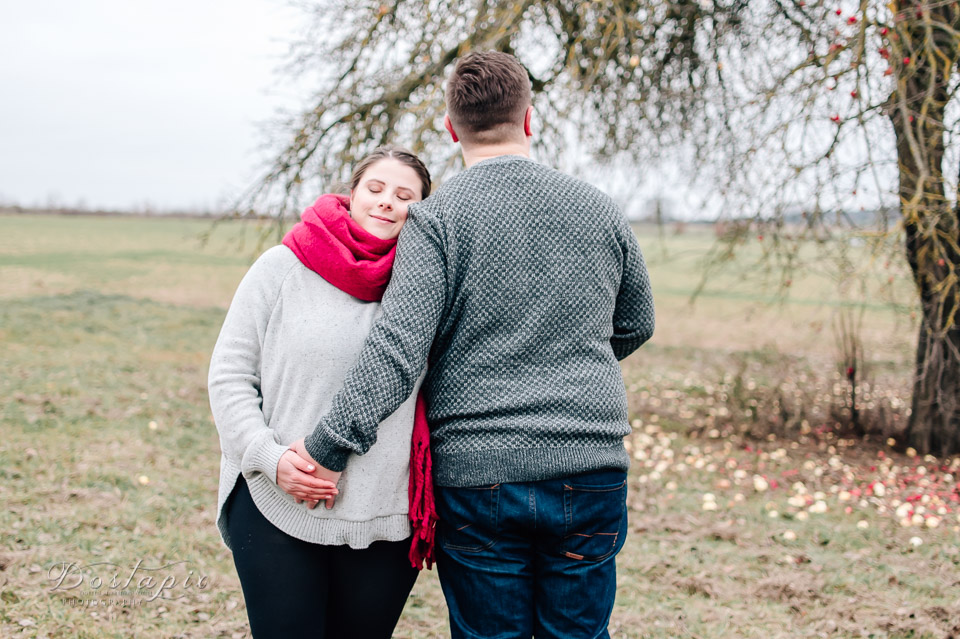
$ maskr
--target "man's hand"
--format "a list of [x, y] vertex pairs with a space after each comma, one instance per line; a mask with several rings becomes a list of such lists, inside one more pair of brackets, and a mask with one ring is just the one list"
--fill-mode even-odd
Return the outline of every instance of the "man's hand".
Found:
[[305, 500], [311, 509], [320, 501], [335, 497], [338, 492], [335, 481], [321, 479], [313, 475], [316, 465], [302, 458], [294, 450], [288, 450], [280, 458], [277, 469], [276, 482], [284, 491], [293, 496], [297, 503]]
[[[311, 467], [315, 468], [310, 472], [315, 478], [336, 484], [339, 480], [342, 473], [338, 471], [332, 471], [322, 466], [313, 459], [307, 451], [304, 444], [304, 438], [301, 438], [291, 444], [289, 448]], [[325, 498], [326, 508], [331, 509], [334, 505], [338, 491]]]

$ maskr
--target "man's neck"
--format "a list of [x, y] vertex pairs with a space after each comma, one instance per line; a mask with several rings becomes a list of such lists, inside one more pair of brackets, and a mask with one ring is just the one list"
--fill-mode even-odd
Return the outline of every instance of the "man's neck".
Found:
[[486, 145], [480, 145], [469, 147], [461, 147], [465, 165], [468, 168], [481, 161], [504, 155], [517, 155], [527, 157], [530, 155], [530, 143], [525, 141], [524, 143], [514, 142]]

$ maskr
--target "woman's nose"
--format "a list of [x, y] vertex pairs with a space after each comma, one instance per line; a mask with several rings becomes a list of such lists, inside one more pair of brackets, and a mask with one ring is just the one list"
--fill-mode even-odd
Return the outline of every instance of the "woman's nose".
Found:
[[377, 205], [381, 209], [392, 209], [392, 205], [391, 201], [387, 198], [381, 198]]

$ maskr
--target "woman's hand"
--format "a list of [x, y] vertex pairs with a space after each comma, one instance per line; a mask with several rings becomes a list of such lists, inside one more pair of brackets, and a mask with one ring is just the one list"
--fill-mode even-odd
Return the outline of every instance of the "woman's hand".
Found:
[[[330, 470], [322, 466], [313, 459], [307, 451], [304, 444], [304, 437], [297, 440], [290, 445], [290, 450], [294, 451], [311, 469], [309, 472], [315, 477], [321, 480], [325, 480], [336, 484], [343, 472]], [[326, 508], [331, 509], [334, 505], [336, 492], [334, 495], [326, 498]]]
[[338, 493], [336, 486], [336, 480], [322, 479], [314, 474], [317, 468], [315, 464], [303, 458], [292, 449], [286, 451], [280, 458], [277, 468], [276, 483], [299, 503], [303, 501], [307, 502], [308, 507], [313, 508], [321, 501], [325, 501], [328, 508], [332, 507], [333, 501]]

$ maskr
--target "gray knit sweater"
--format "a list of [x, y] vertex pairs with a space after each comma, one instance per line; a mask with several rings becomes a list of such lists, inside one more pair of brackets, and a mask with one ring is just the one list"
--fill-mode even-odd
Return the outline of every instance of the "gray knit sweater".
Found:
[[351, 297], [305, 267], [285, 245], [268, 249], [249, 270], [238, 287], [212, 355], [208, 383], [210, 401], [222, 448], [217, 523], [226, 546], [231, 546], [224, 505], [241, 472], [256, 505], [269, 521], [289, 535], [309, 542], [363, 548], [377, 540], [398, 541], [409, 537], [408, 500], [409, 463], [416, 382], [380, 425], [380, 440], [362, 457], [352, 455], [339, 483], [342, 492], [331, 511], [322, 505], [310, 510], [276, 485], [277, 463], [289, 444], [311, 432], [319, 418], [329, 409], [336, 392], [358, 357], [371, 326], [380, 314], [380, 304]]
[[442, 186], [432, 197], [410, 207], [408, 220], [400, 236], [392, 279], [383, 299], [383, 311], [344, 386], [305, 444], [316, 461], [335, 471], [344, 468], [351, 453], [364, 454], [378, 439], [378, 423], [406, 399], [426, 364], [428, 371], [424, 387], [431, 433], [435, 482], [441, 486], [478, 486], [492, 483], [542, 480], [607, 468], [626, 469], [630, 463], [622, 439], [629, 431], [626, 394], [618, 362], [650, 338], [654, 328], [654, 308], [648, 276], [637, 241], [622, 213], [610, 198], [592, 186], [521, 156], [502, 156], [479, 162]]

